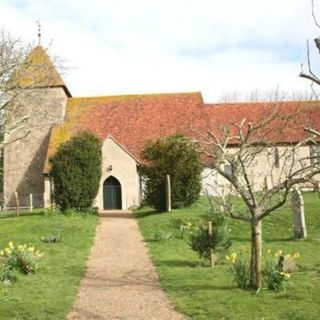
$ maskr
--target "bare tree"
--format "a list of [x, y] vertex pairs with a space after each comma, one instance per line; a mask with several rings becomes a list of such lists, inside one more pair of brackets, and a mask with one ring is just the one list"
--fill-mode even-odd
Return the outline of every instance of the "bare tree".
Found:
[[[320, 79], [317, 74], [313, 71], [310, 55], [310, 47], [309, 40], [307, 40], [307, 71], [304, 70], [304, 67], [302, 63], [301, 66], [301, 71], [299, 75], [301, 77], [307, 79], [311, 81], [311, 87], [313, 92], [316, 96], [317, 98], [317, 95], [313, 87], [314, 84], [319, 85], [320, 85]], [[315, 24], [320, 30], [320, 26], [315, 10], [315, 4], [314, 0], [311, 0], [311, 13]], [[314, 43], [320, 54], [320, 36], [319, 36], [315, 38], [314, 39]]]
[[[316, 144], [315, 133], [307, 134], [302, 128], [313, 126], [309, 123], [308, 106], [297, 103], [295, 107], [288, 108], [288, 102], [261, 106], [262, 113], [253, 121], [244, 118], [214, 127], [199, 138], [202, 151], [209, 161], [212, 172], [215, 177], [210, 183], [208, 193], [213, 194], [212, 201], [219, 205], [223, 212], [232, 218], [247, 222], [251, 229], [251, 272], [250, 283], [253, 289], [259, 289], [261, 285], [262, 219], [274, 213], [286, 203], [290, 190], [296, 185], [309, 185], [320, 172], [320, 161], [312, 161], [309, 155], [309, 144]], [[299, 132], [299, 139], [295, 138], [289, 139], [293, 132]], [[239, 207], [237, 197], [245, 204]], [[253, 117], [249, 113], [247, 117]]]

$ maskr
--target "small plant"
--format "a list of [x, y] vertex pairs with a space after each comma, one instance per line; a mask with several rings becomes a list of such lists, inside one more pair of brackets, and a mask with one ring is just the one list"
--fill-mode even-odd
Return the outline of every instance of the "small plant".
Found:
[[43, 253], [35, 250], [34, 246], [31, 245], [29, 246], [25, 244], [21, 244], [15, 247], [12, 241], [10, 241], [7, 248], [0, 251], [0, 255], [4, 260], [4, 266], [11, 270], [17, 270], [24, 274], [28, 274], [35, 273], [38, 268], [38, 259], [42, 257]]
[[173, 238], [173, 234], [170, 232], [164, 230], [160, 228], [157, 228], [155, 232], [153, 237], [155, 241], [160, 241], [158, 242], [169, 240]]
[[208, 227], [206, 225], [200, 224], [198, 228], [190, 236], [190, 245], [192, 249], [198, 253], [200, 258], [210, 259], [210, 249], [213, 253], [217, 253], [228, 249], [231, 245], [231, 240], [229, 232], [226, 226], [213, 226], [212, 231], [212, 235], [210, 236], [208, 231]]
[[5, 285], [9, 285], [16, 280], [16, 275], [13, 270], [9, 268], [10, 267], [4, 264], [0, 266], [0, 282]]
[[263, 280], [268, 289], [273, 290], [278, 290], [285, 289], [287, 284], [290, 280], [291, 276], [291, 272], [292, 272], [296, 269], [294, 259], [299, 258], [299, 253], [291, 254], [286, 255], [280, 250], [273, 255], [270, 249], [267, 252], [267, 256], [265, 264], [265, 267], [262, 272]]
[[239, 288], [244, 289], [248, 288], [249, 284], [250, 276], [250, 270], [245, 257], [244, 255], [246, 251], [243, 247], [239, 254], [235, 252], [232, 253], [228, 256], [226, 256], [226, 260], [230, 263], [230, 272], [232, 273], [233, 277], [233, 281]]
[[179, 218], [171, 218], [170, 221], [171, 226], [174, 228], [174, 237], [178, 239], [185, 239], [189, 238], [192, 233], [197, 229], [198, 221], [199, 220], [191, 220], [185, 221]]
[[55, 235], [56, 234], [53, 234], [49, 235], [41, 237], [41, 241], [45, 242], [46, 243], [57, 243], [61, 242], [61, 236], [59, 234]]

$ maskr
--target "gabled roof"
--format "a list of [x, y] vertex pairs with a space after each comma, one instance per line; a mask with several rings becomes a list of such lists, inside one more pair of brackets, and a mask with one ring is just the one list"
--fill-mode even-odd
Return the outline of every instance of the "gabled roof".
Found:
[[71, 94], [66, 86], [64, 82], [48, 55], [45, 49], [41, 46], [37, 46], [30, 52], [25, 61], [12, 76], [11, 81], [16, 87], [25, 88], [37, 88], [58, 87], [62, 87], [66, 93], [68, 97], [71, 97]]
[[[265, 121], [266, 125], [257, 132], [254, 138], [258, 143], [261, 141], [268, 141], [281, 144], [296, 143], [305, 138], [307, 134], [304, 130], [305, 126], [320, 129], [320, 101], [283, 101], [279, 102], [239, 103], [206, 104], [204, 108], [205, 116], [207, 120], [207, 128], [216, 132], [220, 130], [222, 126], [227, 126], [232, 130], [234, 135], [238, 134], [235, 124], [239, 124], [244, 118], [247, 124], [251, 123], [256, 124], [261, 123]], [[229, 144], [237, 144], [239, 141], [233, 140]]]
[[140, 153], [143, 148], [146, 141], [177, 133], [187, 134], [191, 125], [198, 120], [199, 110], [203, 105], [202, 95], [198, 92], [193, 93], [180, 93], [114, 96], [83, 98], [72, 98], [68, 99], [66, 111], [66, 119], [64, 123], [53, 127], [50, 138], [46, 162], [44, 169], [44, 173], [48, 173], [50, 169], [49, 159], [54, 155], [59, 145], [66, 141], [79, 132], [87, 130], [92, 131], [103, 142], [110, 134], [139, 161], [141, 161]]
[[[234, 124], [238, 124], [244, 119], [248, 122], [255, 123], [267, 118], [274, 112], [275, 116], [266, 129], [259, 131], [255, 138], [257, 142], [269, 140], [280, 144], [300, 142], [307, 134], [303, 129], [304, 126], [310, 126], [320, 130], [320, 102], [289, 102], [271, 103], [267, 102], [257, 103], [209, 104], [204, 103], [200, 92], [188, 93], [140, 95], [93, 97], [85, 98], [68, 98], [65, 123], [52, 127], [44, 173], [50, 173], [49, 159], [55, 154], [59, 145], [78, 133], [86, 130], [93, 131], [102, 142], [110, 135], [141, 163], [141, 153], [147, 140], [153, 140], [173, 134], [184, 134], [199, 140], [210, 131], [221, 134], [221, 126], [229, 126], [235, 135], [237, 133]], [[236, 145], [239, 141], [234, 139], [229, 145]]]

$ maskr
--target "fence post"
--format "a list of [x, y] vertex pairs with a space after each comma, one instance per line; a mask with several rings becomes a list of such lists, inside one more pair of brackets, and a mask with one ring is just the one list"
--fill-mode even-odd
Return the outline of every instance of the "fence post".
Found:
[[33, 194], [30, 193], [29, 197], [30, 201], [30, 212], [33, 212]]
[[165, 189], [166, 193], [166, 211], [169, 212], [171, 211], [171, 186], [170, 175], [167, 174], [166, 177], [166, 191]]
[[[210, 258], [209, 256], [210, 260], [210, 263], [211, 267], [214, 267], [214, 255], [212, 249], [213, 248], [210, 248], [209, 252]], [[212, 221], [209, 221], [208, 224], [208, 231], [209, 239], [211, 240], [212, 237]], [[210, 244], [211, 242], [210, 240]]]
[[18, 192], [15, 192], [14, 195], [15, 195], [16, 209], [16, 215], [19, 216], [20, 214], [20, 208], [19, 203]]

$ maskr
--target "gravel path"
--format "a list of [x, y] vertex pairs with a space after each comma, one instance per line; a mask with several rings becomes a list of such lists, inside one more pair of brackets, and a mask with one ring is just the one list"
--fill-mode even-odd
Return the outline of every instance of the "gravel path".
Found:
[[138, 228], [137, 222], [130, 213], [114, 213], [100, 218], [95, 240], [87, 266], [86, 276], [82, 281], [74, 306], [67, 319], [71, 320], [92, 319], [155, 319], [159, 320], [172, 319], [186, 319], [182, 315], [173, 310], [159, 284], [157, 275], [149, 257]]

